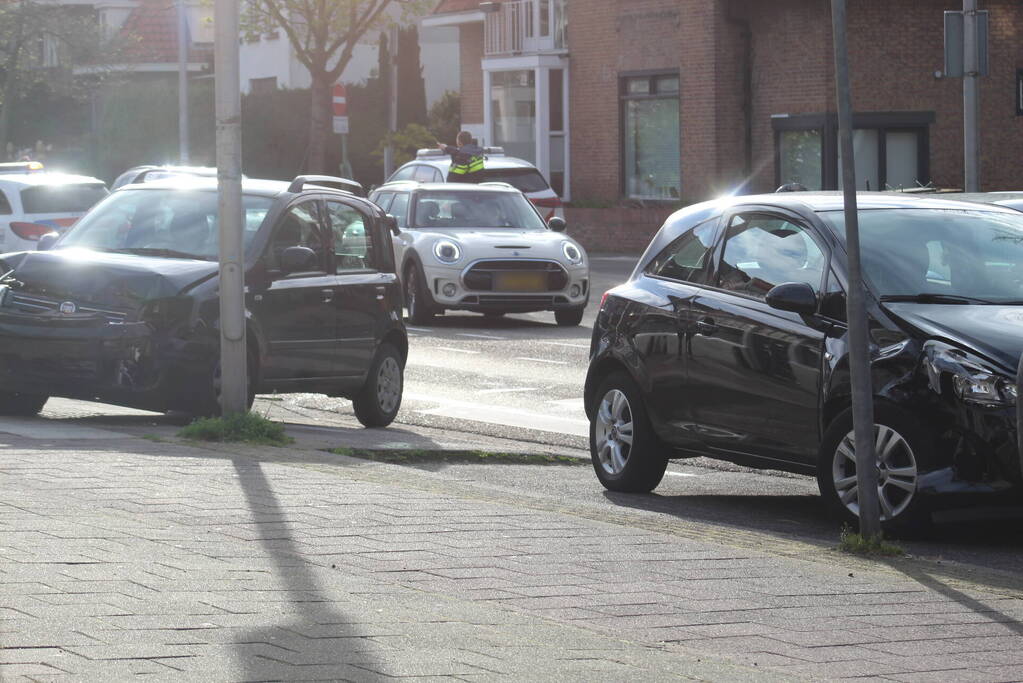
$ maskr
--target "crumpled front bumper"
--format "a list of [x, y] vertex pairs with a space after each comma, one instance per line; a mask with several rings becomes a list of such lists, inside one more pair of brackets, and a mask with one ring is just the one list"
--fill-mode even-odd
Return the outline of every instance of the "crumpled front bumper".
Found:
[[0, 390], [100, 400], [160, 410], [172, 407], [181, 392], [181, 380], [192, 372], [172, 372], [171, 368], [190, 356], [194, 361], [185, 365], [195, 366], [201, 354], [187, 353], [185, 342], [160, 335], [146, 322], [111, 322], [101, 315], [27, 314], [0, 310]]

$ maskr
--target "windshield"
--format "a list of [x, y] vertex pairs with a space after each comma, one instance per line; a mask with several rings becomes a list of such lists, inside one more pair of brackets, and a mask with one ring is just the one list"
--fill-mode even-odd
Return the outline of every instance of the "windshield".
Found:
[[530, 168], [506, 169], [494, 168], [496, 169], [483, 169], [481, 182], [506, 182], [522, 192], [537, 192], [549, 189], [548, 184], [538, 170]]
[[412, 227], [444, 229], [451, 228], [491, 228], [546, 231], [546, 226], [531, 204], [521, 193], [508, 191], [496, 192], [472, 191], [434, 191], [416, 193]]
[[38, 185], [21, 190], [21, 198], [24, 214], [75, 213], [83, 213], [107, 196], [108, 192], [102, 183], [76, 183], [70, 184]]
[[[81, 247], [108, 251], [211, 260], [219, 259], [219, 241], [217, 229], [217, 193], [213, 191], [136, 189], [117, 191], [85, 216], [59, 243], [57, 247]], [[243, 195], [243, 208], [245, 217], [244, 240], [246, 247], [258, 230], [273, 201], [270, 197]]]
[[[861, 255], [865, 277], [883, 298], [918, 297], [938, 303], [945, 297], [988, 303], [1014, 302], [1023, 300], [1023, 214], [954, 209], [880, 209], [859, 211]], [[839, 238], [845, 240], [845, 219], [842, 211], [821, 212]]]

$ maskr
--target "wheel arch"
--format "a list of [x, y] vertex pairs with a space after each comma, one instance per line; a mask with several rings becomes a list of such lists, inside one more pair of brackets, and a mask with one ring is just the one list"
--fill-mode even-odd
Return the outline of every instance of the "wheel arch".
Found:
[[592, 418], [595, 407], [596, 399], [595, 393], [600, 382], [614, 372], [622, 372], [635, 380], [633, 374], [625, 363], [613, 356], [607, 356], [592, 364], [587, 373], [584, 386], [584, 408], [587, 416]]

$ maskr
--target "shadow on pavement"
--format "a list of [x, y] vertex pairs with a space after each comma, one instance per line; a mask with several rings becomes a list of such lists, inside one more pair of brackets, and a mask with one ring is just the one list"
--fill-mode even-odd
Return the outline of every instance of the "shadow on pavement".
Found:
[[[289, 595], [291, 606], [299, 611], [283, 617], [279, 623], [268, 623], [263, 627], [239, 633], [235, 646], [245, 671], [245, 680], [292, 679], [341, 679], [352, 673], [344, 670], [350, 664], [368, 665], [373, 661], [360, 635], [354, 632], [345, 616], [336, 606], [337, 598], [324, 589], [311, 564], [303, 556], [287, 529], [288, 513], [281, 505], [259, 462], [234, 458], [233, 463], [238, 480], [257, 529], [261, 529], [259, 540], [272, 564], [275, 578]], [[265, 520], [273, 526], [262, 531], [260, 520]], [[275, 618], [267, 613], [267, 623]]]

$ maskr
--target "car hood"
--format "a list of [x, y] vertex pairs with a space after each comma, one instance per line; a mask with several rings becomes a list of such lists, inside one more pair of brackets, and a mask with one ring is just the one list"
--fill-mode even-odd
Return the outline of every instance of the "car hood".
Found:
[[1014, 374], [1023, 348], [1023, 306], [898, 303], [891, 302], [882, 304], [889, 312], [918, 329], [927, 336], [945, 339], [968, 350], [986, 357]]
[[565, 234], [549, 231], [498, 229], [488, 230], [459, 229], [437, 230], [420, 231], [421, 238], [432, 239], [448, 238], [457, 242], [473, 255], [492, 250], [494, 254], [512, 256], [515, 251], [520, 257], [540, 255], [547, 257], [562, 255], [561, 245], [565, 240], [578, 245], [572, 238]]
[[17, 286], [19, 291], [44, 297], [130, 309], [154, 299], [175, 296], [218, 273], [218, 262], [163, 258], [72, 249], [59, 249], [45, 252], [23, 252], [0, 256], [13, 270], [13, 277], [21, 284]]

